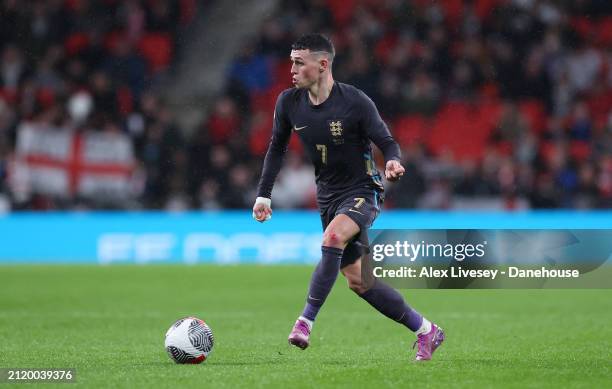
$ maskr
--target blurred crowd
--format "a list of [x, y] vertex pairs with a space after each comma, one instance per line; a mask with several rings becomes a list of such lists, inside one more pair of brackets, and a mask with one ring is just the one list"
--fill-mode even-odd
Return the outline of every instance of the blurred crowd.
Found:
[[[233, 136], [247, 136], [253, 163], [239, 161], [233, 166], [251, 166], [251, 186], [255, 185], [259, 164], [268, 141], [275, 97], [288, 85], [290, 65], [288, 59], [291, 41], [305, 33], [319, 30], [331, 36], [338, 53], [333, 65], [335, 79], [359, 87], [373, 99], [402, 147], [407, 173], [399, 183], [391, 185], [387, 206], [443, 209], [456, 207], [520, 209], [525, 208], [609, 208], [612, 204], [612, 2], [605, 0], [560, 1], [540, 0], [444, 0], [434, 1], [284, 0], [277, 12], [263, 23], [259, 36], [248, 42], [229, 69], [227, 93], [220, 97], [214, 114], [201, 130], [209, 132], [212, 145], [221, 145]], [[308, 162], [302, 159], [299, 145], [294, 142], [290, 148], [295, 152], [281, 176], [273, 200], [287, 207], [312, 206], [312, 188], [302, 182], [310, 173]]]
[[[176, 54], [181, 42], [181, 35], [194, 19], [200, 2], [193, 0], [34, 0], [30, 1], [0, 0], [0, 209], [61, 209], [107, 207], [163, 207], [162, 196], [181, 178], [173, 174], [181, 158], [172, 155], [185, 149], [185, 141], [171, 119], [171, 114], [154, 92], [156, 86], [163, 82], [178, 59]], [[80, 198], [76, 196], [50, 196], [34, 192], [22, 198], [13, 194], [10, 187], [11, 166], [18, 129], [24, 123], [33, 123], [50, 131], [66, 127], [75, 131], [93, 131], [128, 134], [133, 141], [137, 168], [134, 175], [134, 202], [127, 204], [109, 204], [102, 198]]]
[[[333, 67], [336, 80], [356, 85], [372, 98], [402, 147], [407, 173], [399, 183], [391, 185], [386, 207], [449, 208], [453, 207], [538, 208], [609, 208], [612, 204], [612, 2], [605, 0], [550, 1], [546, 0], [383, 0], [283, 0], [228, 66], [226, 87], [200, 126], [188, 137], [177, 128], [171, 112], [153, 91], [177, 62], [176, 49], [201, 2], [158, 0], [64, 0], [31, 1], [2, 0], [0, 8], [0, 208], [27, 209], [121, 208], [190, 209], [251, 208], [269, 136], [277, 93], [290, 86], [290, 43], [304, 33], [319, 31], [330, 35], [338, 51]], [[22, 121], [127, 134], [133, 139], [138, 168], [134, 176], [133, 202], [108, 205], [95, 199], [57, 198], [35, 194], [25, 200], [12, 197], [8, 178], [17, 129]], [[313, 174], [297, 140], [293, 140], [273, 194], [274, 208], [315, 207]]]

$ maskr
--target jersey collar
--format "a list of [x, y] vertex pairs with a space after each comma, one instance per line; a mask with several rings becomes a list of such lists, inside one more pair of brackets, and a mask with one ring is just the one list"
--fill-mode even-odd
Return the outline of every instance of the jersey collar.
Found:
[[338, 82], [334, 81], [332, 87], [332, 88], [328, 97], [323, 103], [316, 105], [312, 103], [310, 99], [308, 94], [308, 90], [305, 91], [305, 97], [309, 106], [314, 109], [321, 109], [325, 107], [330, 104], [329, 102], [334, 94], [335, 94], [337, 87], [337, 83]]

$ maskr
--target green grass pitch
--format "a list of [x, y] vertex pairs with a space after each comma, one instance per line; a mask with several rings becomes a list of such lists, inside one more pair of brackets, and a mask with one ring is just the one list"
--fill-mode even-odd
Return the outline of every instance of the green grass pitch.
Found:
[[[612, 290], [402, 290], [411, 305], [442, 326], [448, 338], [429, 363], [413, 363], [414, 352], [411, 348], [414, 336], [403, 327], [383, 317], [350, 291], [341, 276], [316, 322], [310, 348], [304, 351], [288, 346], [286, 339], [296, 317], [301, 311], [312, 266], [193, 266], [171, 265], [131, 266], [0, 266], [0, 367], [77, 368], [78, 386], [97, 387], [267, 387], [520, 387], [609, 387], [612, 380]], [[193, 314], [205, 320], [213, 330], [216, 342], [209, 360], [201, 365], [176, 365], [166, 355], [163, 345], [165, 331], [176, 319]]]

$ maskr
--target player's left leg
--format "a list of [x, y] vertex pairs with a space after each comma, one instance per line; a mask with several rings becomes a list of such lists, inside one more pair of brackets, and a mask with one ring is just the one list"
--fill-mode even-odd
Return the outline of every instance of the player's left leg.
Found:
[[350, 289], [381, 313], [391, 319], [406, 326], [417, 335], [417, 339], [416, 343], [418, 346], [416, 360], [427, 360], [431, 359], [433, 353], [441, 344], [444, 340], [444, 331], [435, 324], [432, 323], [407, 304], [400, 293], [386, 284], [377, 280], [369, 287], [364, 284], [361, 271], [361, 257], [354, 262], [342, 267], [341, 272], [346, 278]]

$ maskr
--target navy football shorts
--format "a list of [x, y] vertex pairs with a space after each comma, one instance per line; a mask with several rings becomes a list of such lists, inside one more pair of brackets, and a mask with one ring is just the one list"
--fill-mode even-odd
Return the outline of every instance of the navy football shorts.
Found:
[[363, 255], [367, 253], [369, 249], [369, 244], [367, 232], [380, 212], [380, 207], [383, 200], [381, 193], [373, 189], [359, 189], [350, 191], [320, 210], [323, 229], [324, 231], [334, 218], [339, 214], [343, 214], [351, 218], [360, 228], [360, 232], [349, 242], [344, 251], [341, 263], [341, 268], [353, 263]]

